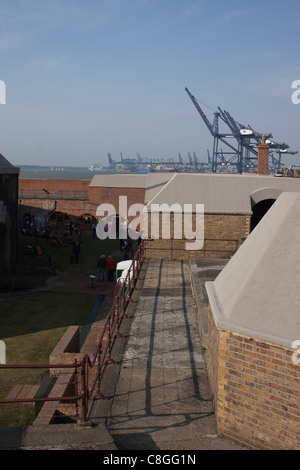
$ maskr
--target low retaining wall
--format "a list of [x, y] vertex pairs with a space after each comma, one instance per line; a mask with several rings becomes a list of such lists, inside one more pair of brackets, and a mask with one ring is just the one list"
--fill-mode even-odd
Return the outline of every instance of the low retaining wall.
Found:
[[[79, 352], [80, 348], [80, 330], [79, 326], [70, 326], [67, 330], [50, 355], [49, 360], [50, 364], [73, 364], [76, 358], [79, 363], [83, 359], [84, 355]], [[45, 425], [57, 423], [62, 417], [74, 416], [75, 404], [73, 403], [53, 401], [47, 401], [43, 406], [33, 424], [36, 425]], [[54, 397], [72, 396], [75, 392], [74, 387], [74, 370], [71, 368], [52, 368], [49, 372], [51, 377], [58, 377], [49, 395], [49, 398]]]
[[300, 366], [293, 364], [292, 359], [293, 350], [230, 331], [218, 330], [209, 306], [208, 357], [208, 370], [211, 387], [214, 395], [218, 434], [255, 449], [274, 450], [298, 450], [300, 446]]

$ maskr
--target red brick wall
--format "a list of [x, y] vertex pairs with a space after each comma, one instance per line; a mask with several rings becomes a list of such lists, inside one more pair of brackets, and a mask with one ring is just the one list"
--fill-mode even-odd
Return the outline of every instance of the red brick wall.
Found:
[[218, 330], [209, 307], [208, 359], [208, 370], [212, 390], [214, 394], [218, 429], [218, 434], [255, 449], [286, 450], [295, 450], [300, 448], [300, 366], [294, 365], [292, 361], [293, 350], [233, 332]]
[[90, 214], [94, 209], [94, 205], [89, 204], [88, 197], [88, 186], [91, 182], [87, 180], [59, 180], [37, 179], [19, 179], [19, 192], [18, 197], [21, 202], [19, 205], [27, 208], [25, 209], [30, 212], [30, 207], [48, 212], [52, 211], [56, 205], [56, 212], [66, 213], [72, 216], [79, 217], [86, 213]]
[[36, 191], [39, 192], [43, 190], [41, 189], [46, 189], [50, 194], [57, 193], [62, 190], [71, 190], [76, 193], [76, 191], [84, 191], [87, 193], [90, 182], [89, 180], [65, 180], [57, 179], [59, 180], [49, 179], [31, 179], [19, 178], [19, 191], [28, 193]]
[[84, 214], [96, 215], [96, 211], [98, 206], [103, 203], [113, 204], [118, 214], [119, 202], [119, 196], [127, 196], [127, 206], [137, 203], [144, 204], [145, 189], [141, 188], [123, 188], [89, 187], [90, 180], [65, 180], [31, 179], [20, 179], [19, 189], [19, 193], [18, 197], [23, 206], [49, 211], [53, 210], [56, 200], [56, 212], [62, 212], [72, 216], [80, 217]]
[[21, 209], [23, 213], [26, 212], [32, 212], [36, 213], [40, 210], [46, 214], [55, 209], [56, 212], [62, 212], [74, 217], [79, 217], [85, 214], [90, 214], [94, 215], [95, 211], [95, 207], [87, 201], [83, 201], [74, 199], [67, 200], [61, 199], [42, 199], [34, 198], [30, 199], [29, 198], [25, 199], [21, 199], [21, 204], [19, 204], [19, 210]]
[[113, 205], [118, 213], [119, 203], [119, 196], [127, 196], [127, 207], [129, 208], [130, 205], [138, 203], [144, 204], [145, 192], [145, 188], [124, 188], [102, 187], [89, 187], [88, 191], [88, 195], [89, 201], [97, 206], [103, 203], [108, 203]]
[[269, 151], [269, 146], [265, 144], [262, 144], [258, 146], [258, 154], [257, 169], [257, 173], [261, 175], [268, 175], [269, 173], [268, 167]]

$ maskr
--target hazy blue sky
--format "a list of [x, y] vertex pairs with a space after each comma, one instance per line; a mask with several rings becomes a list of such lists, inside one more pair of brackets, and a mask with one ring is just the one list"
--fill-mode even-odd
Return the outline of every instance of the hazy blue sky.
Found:
[[200, 160], [207, 161], [207, 149], [212, 150], [212, 137], [185, 90], [185, 86], [195, 95], [209, 119], [213, 121], [213, 113], [218, 107], [228, 111], [236, 120], [261, 132], [271, 132], [276, 142], [285, 142], [299, 152], [299, 157], [285, 157], [286, 164], [300, 164], [300, 105], [292, 104], [292, 82], [300, 79], [300, 0], [254, 0], [247, 2], [230, 0], [0, 0], [0, 79], [6, 83], [6, 105], [0, 105], [1, 138], [0, 151], [12, 164], [88, 165], [97, 162], [107, 165], [107, 152], [119, 161], [121, 151], [124, 157], [135, 157], [137, 153], [146, 158], [177, 158], [179, 151], [186, 162], [188, 152], [195, 152]]

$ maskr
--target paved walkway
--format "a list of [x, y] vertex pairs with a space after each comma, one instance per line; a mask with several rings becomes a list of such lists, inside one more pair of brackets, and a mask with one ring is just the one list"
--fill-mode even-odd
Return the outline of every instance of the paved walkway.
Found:
[[[201, 345], [198, 311], [191, 288], [189, 264], [183, 261], [151, 260], [148, 265], [140, 294], [128, 329], [126, 349], [120, 361], [117, 379], [105, 412], [103, 414], [103, 403], [95, 402], [90, 417], [93, 421], [105, 418], [106, 426], [119, 450], [157, 449], [164, 450], [236, 449], [240, 448], [217, 436], [214, 407]], [[109, 366], [111, 370], [117, 366]]]
[[[117, 364], [106, 365], [101, 391], [108, 399], [92, 401], [89, 417], [93, 426], [65, 425], [51, 425], [41, 430], [39, 426], [32, 426], [25, 429], [0, 430], [0, 448], [110, 450], [240, 450], [239, 446], [217, 436], [216, 424], [213, 403], [202, 346], [205, 339], [205, 318], [207, 314], [207, 303], [204, 297], [204, 280], [215, 278], [225, 262], [199, 260], [195, 263], [163, 260], [152, 260], [144, 265], [133, 299], [127, 310], [128, 318], [122, 319], [121, 332], [125, 337], [115, 339], [112, 356]], [[104, 316], [103, 311], [110, 311], [109, 294], [103, 304], [82, 348], [87, 353], [93, 353], [97, 336], [101, 332]]]

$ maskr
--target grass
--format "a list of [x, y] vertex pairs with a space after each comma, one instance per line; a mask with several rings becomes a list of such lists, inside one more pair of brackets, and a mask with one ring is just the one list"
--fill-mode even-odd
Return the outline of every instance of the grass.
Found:
[[[1, 336], [6, 345], [6, 364], [47, 364], [49, 360], [49, 355], [70, 324], [82, 326], [97, 298], [97, 294], [88, 294], [76, 293], [71, 295], [63, 292], [54, 292], [43, 291], [0, 299], [0, 314]], [[23, 384], [39, 385], [48, 374], [48, 369], [13, 369], [0, 371], [0, 398], [5, 399], [9, 391], [14, 385]], [[18, 405], [0, 405], [0, 426], [30, 425], [35, 416], [33, 404]]]
[[79, 264], [70, 263], [70, 259], [73, 254], [71, 245], [67, 247], [53, 247], [49, 241], [43, 238], [26, 236], [23, 241], [23, 247], [30, 246], [34, 248], [38, 245], [42, 248], [44, 260], [46, 263], [49, 256], [53, 257], [56, 263], [56, 267], [59, 271], [80, 272], [91, 274], [91, 271], [95, 271], [97, 261], [101, 254], [110, 255], [118, 254], [114, 256], [116, 263], [122, 259], [119, 254], [119, 240], [109, 240], [111, 239], [101, 240], [97, 238], [93, 239], [88, 235], [83, 235], [81, 242], [81, 252], [79, 256]]
[[[0, 339], [4, 341], [6, 346], [6, 364], [47, 364], [49, 360], [49, 355], [70, 325], [83, 325], [91, 310], [97, 298], [97, 294], [93, 290], [89, 293], [72, 293], [41, 290], [30, 293], [22, 293], [6, 296], [0, 296]], [[72, 247], [53, 248], [45, 239], [25, 237], [23, 244], [34, 247], [38, 244], [42, 247], [43, 255], [39, 260], [35, 259], [29, 262], [44, 264], [48, 256], [53, 256], [56, 262], [56, 270], [91, 274], [96, 271], [96, 264], [98, 257], [102, 254], [118, 254], [119, 240], [106, 240], [92, 239], [87, 235], [83, 234], [79, 264], [70, 264], [70, 258], [72, 251]], [[17, 384], [41, 384], [42, 380], [48, 375], [48, 370], [42, 369], [12, 369], [10, 370], [0, 370], [0, 399], [5, 399], [9, 391]], [[0, 426], [2, 427], [32, 424], [35, 417], [35, 409], [33, 404], [20, 405], [8, 404], [0, 404]], [[114, 256], [117, 263], [121, 256]], [[23, 259], [22, 264], [29, 260]]]

